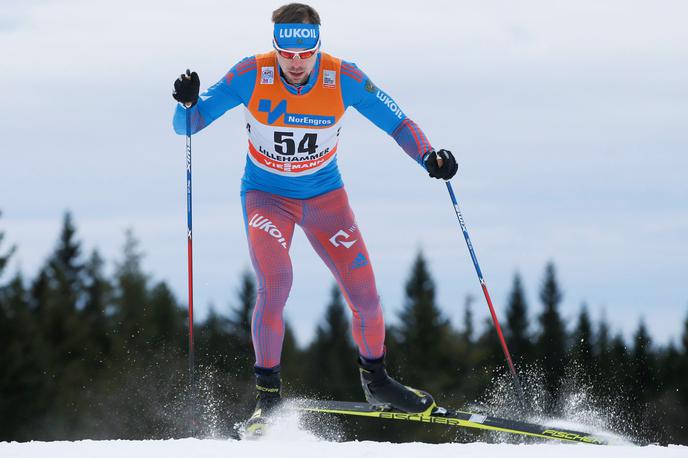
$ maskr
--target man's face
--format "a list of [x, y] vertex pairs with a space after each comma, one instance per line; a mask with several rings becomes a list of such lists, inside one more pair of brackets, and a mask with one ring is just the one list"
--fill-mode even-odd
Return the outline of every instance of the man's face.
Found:
[[[293, 59], [288, 59], [283, 57], [278, 53], [276, 53], [277, 59], [280, 67], [287, 81], [291, 84], [304, 84], [308, 79], [315, 65], [317, 58], [317, 53], [306, 59], [300, 59], [298, 56]], [[304, 50], [302, 49], [294, 49], [294, 51]]]

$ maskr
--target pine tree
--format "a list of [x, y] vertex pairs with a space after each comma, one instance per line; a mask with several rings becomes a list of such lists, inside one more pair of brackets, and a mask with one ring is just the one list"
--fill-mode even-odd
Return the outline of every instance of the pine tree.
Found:
[[[455, 357], [455, 366], [457, 370], [455, 377], [456, 382], [451, 393], [444, 393], [447, 398], [447, 403], [453, 405], [462, 405], [469, 401], [474, 401], [483, 389], [481, 377], [476, 375], [476, 369], [480, 367], [483, 362], [481, 360], [482, 355], [479, 349], [480, 347], [476, 340], [476, 334], [474, 322], [474, 317], [472, 305], [475, 299], [472, 295], [466, 294], [464, 301], [464, 305], [463, 322], [461, 331], [454, 340], [456, 341], [456, 350], [453, 350]], [[489, 344], [491, 349], [495, 348]], [[494, 366], [489, 369], [492, 370]]]
[[441, 391], [444, 385], [455, 377], [451, 351], [451, 329], [448, 319], [443, 316], [435, 302], [435, 285], [430, 275], [423, 255], [419, 252], [412, 267], [411, 274], [406, 284], [406, 295], [405, 304], [399, 316], [400, 325], [397, 331], [400, 343], [399, 349], [403, 363], [402, 371], [404, 382], [411, 385], [421, 386], [430, 391]]
[[231, 326], [232, 333], [239, 339], [243, 345], [251, 346], [251, 335], [252, 313], [256, 298], [256, 287], [253, 273], [246, 271], [241, 274], [241, 285], [237, 295], [239, 300], [239, 305], [232, 310], [231, 316], [229, 321]]
[[533, 348], [530, 336], [528, 314], [528, 308], [524, 292], [520, 275], [515, 273], [511, 294], [510, 292], [506, 314], [506, 328], [505, 330], [507, 342], [513, 358], [517, 361], [528, 362], [532, 361], [533, 357]]
[[228, 321], [231, 338], [229, 342], [230, 350], [233, 356], [232, 361], [231, 373], [241, 379], [249, 379], [253, 380], [253, 367], [255, 359], [252, 344], [252, 314], [256, 299], [256, 286], [253, 273], [248, 271], [244, 271], [241, 276], [241, 282], [237, 297], [239, 301], [238, 305], [232, 309], [230, 317]]
[[474, 299], [473, 295], [467, 294], [465, 298], [464, 305], [463, 328], [462, 336], [467, 346], [472, 345], [475, 333], [472, 306]]
[[39, 271], [36, 277], [31, 284], [29, 291], [29, 308], [38, 319], [42, 320], [45, 309], [48, 303], [50, 293], [49, 286], [49, 279], [45, 266], [39, 270]]
[[590, 385], [597, 369], [596, 366], [595, 355], [593, 350], [592, 331], [592, 326], [587, 309], [587, 305], [583, 304], [581, 309], [576, 327], [573, 333], [573, 337], [572, 356], [578, 381], [583, 381], [586, 385]]
[[127, 229], [121, 258], [115, 265], [111, 306], [107, 315], [112, 323], [112, 351], [106, 361], [107, 365], [98, 399], [99, 417], [104, 423], [103, 428], [120, 437], [139, 439], [163, 435], [181, 429], [179, 417], [188, 412], [179, 406], [188, 401], [189, 385], [186, 348], [186, 337], [189, 331], [185, 326], [185, 315], [178, 307], [176, 300], [165, 283], [159, 283], [150, 289], [151, 278], [142, 269], [142, 254], [138, 241], [131, 230]]
[[232, 343], [234, 336], [230, 334], [230, 327], [229, 320], [218, 313], [212, 304], [204, 322], [197, 327], [196, 340], [198, 366], [206, 368], [214, 367], [233, 376], [237, 375], [234, 369], [236, 365], [233, 363], [236, 358], [236, 351]]
[[[255, 362], [251, 331], [252, 313], [256, 299], [256, 287], [253, 273], [245, 270], [241, 275], [239, 288], [236, 294], [239, 303], [230, 308], [229, 318], [225, 318], [212, 310], [204, 325], [201, 337], [205, 343], [205, 359], [207, 365], [212, 365], [212, 369], [218, 369], [228, 384], [216, 395], [216, 399], [222, 399], [222, 403], [228, 403], [227, 407], [235, 416], [229, 415], [228, 418], [235, 422], [246, 419], [255, 405], [255, 380], [253, 367]], [[284, 347], [287, 353], [290, 351], [293, 337], [287, 325], [285, 332]], [[290, 369], [287, 369], [287, 377], [282, 373], [282, 379], [291, 382]]]
[[674, 385], [676, 394], [677, 402], [675, 407], [681, 412], [682, 416], [676, 424], [680, 425], [680, 432], [674, 433], [675, 443], [688, 443], [688, 432], [685, 427], [688, 423], [688, 388], [685, 381], [688, 380], [688, 314], [683, 325], [683, 330], [679, 347], [674, 377]]
[[57, 349], [64, 347], [64, 353], [70, 353], [74, 348], [74, 342], [78, 337], [71, 332], [75, 330], [78, 313], [77, 310], [82, 306], [83, 280], [83, 264], [81, 258], [81, 242], [76, 239], [76, 230], [70, 213], [66, 212], [64, 216], [62, 229], [55, 250], [48, 260], [47, 264], [44, 269], [47, 290], [47, 294], [43, 297], [44, 301], [42, 315], [44, 319], [44, 331], [49, 343]]
[[16, 440], [25, 441], [40, 438], [42, 431], [37, 429], [49, 406], [51, 393], [50, 384], [54, 382], [43, 375], [47, 363], [46, 346], [41, 336], [36, 318], [30, 311], [28, 296], [21, 273], [17, 273], [8, 284], [0, 287], [0, 363], [0, 436], [0, 440]]
[[124, 358], [126, 357], [131, 363], [142, 357], [151, 349], [146, 332], [146, 324], [149, 313], [148, 292], [149, 277], [142, 271], [141, 263], [143, 255], [139, 248], [139, 242], [134, 235], [132, 230], [126, 230], [122, 259], [116, 264], [115, 275], [115, 286], [113, 304], [113, 317], [115, 321], [115, 348], [117, 352], [116, 357]]
[[688, 356], [688, 314], [684, 322], [682, 335], [681, 338], [682, 348], [684, 355]]
[[625, 379], [629, 373], [630, 359], [629, 351], [625, 341], [621, 333], [617, 333], [611, 341], [610, 356], [613, 377], [609, 380], [618, 386], [627, 386]]
[[684, 379], [680, 376], [681, 372], [681, 354], [672, 339], [665, 348], [659, 350], [658, 365], [658, 378], [663, 384], [666, 389], [669, 390], [679, 392]]
[[475, 347], [478, 355], [479, 365], [482, 369], [485, 375], [491, 376], [495, 371], [500, 372], [506, 369], [506, 363], [500, 340], [491, 317], [486, 317], [483, 322], [483, 331], [477, 340]]
[[303, 353], [299, 347], [293, 330], [289, 322], [285, 320], [285, 327], [281, 359], [281, 363], [282, 367], [281, 372], [285, 388], [285, 393], [288, 397], [292, 393], [303, 393], [303, 369], [300, 363], [303, 359]]
[[[0, 284], [0, 440], [27, 440], [32, 438], [30, 427], [33, 419], [42, 414], [43, 388], [44, 384], [41, 379], [41, 367], [37, 350], [41, 340], [30, 311], [23, 279], [19, 272], [6, 284]], [[3, 252], [2, 244], [5, 232], [0, 231], [0, 280], [15, 250], [14, 246]]]
[[537, 352], [544, 371], [545, 387], [550, 397], [549, 410], [553, 410], [555, 406], [561, 381], [564, 375], [565, 361], [564, 357], [566, 349], [566, 329], [559, 313], [558, 307], [562, 300], [562, 294], [556, 278], [556, 272], [554, 264], [550, 263], [546, 266], [544, 279], [540, 293], [540, 299], [543, 305], [544, 309], [539, 317], [540, 331], [537, 343]]
[[648, 413], [654, 412], [650, 407], [651, 402], [657, 397], [659, 389], [664, 388], [659, 385], [657, 377], [657, 362], [651, 339], [644, 321], [641, 321], [634, 336], [634, 345], [632, 350], [630, 371], [631, 375], [630, 396], [634, 406], [632, 418], [638, 431], [645, 435], [656, 432], [657, 428], [654, 423], [658, 420]]
[[100, 369], [111, 350], [112, 344], [112, 339], [110, 325], [107, 314], [111, 301], [112, 287], [103, 272], [104, 262], [98, 251], [94, 250], [85, 266], [84, 273], [84, 306], [82, 312], [84, 324], [88, 330], [88, 335], [87, 339], [89, 343], [87, 362], [93, 372]]
[[323, 321], [317, 327], [314, 340], [307, 350], [308, 360], [306, 387], [318, 395], [328, 399], [347, 400], [353, 400], [360, 396], [360, 384], [358, 380], [358, 371], [355, 361], [357, 353], [350, 336], [350, 325], [347, 316], [347, 311], [343, 302], [339, 288], [336, 284], [332, 286], [330, 302], [326, 309]]
[[[62, 228], [55, 248], [39, 276], [41, 282], [40, 289], [40, 310], [40, 333], [45, 342], [45, 373], [50, 382], [46, 385], [49, 391], [49, 408], [42, 427], [55, 437], [72, 438], [76, 431], [83, 406], [80, 402], [84, 386], [89, 383], [88, 367], [89, 329], [82, 319], [82, 309], [84, 305], [84, 266], [81, 256], [81, 242], [77, 239], [76, 230], [71, 214], [67, 211], [64, 216]], [[38, 285], [34, 285], [34, 291], [39, 291]]]
[[656, 363], [654, 356], [651, 339], [644, 321], [641, 321], [634, 336], [634, 345], [632, 351], [631, 370], [634, 383], [632, 392], [634, 401], [641, 405], [646, 404], [656, 390], [656, 379], [655, 375]]
[[81, 257], [81, 242], [76, 239], [76, 229], [71, 214], [67, 211], [64, 216], [62, 230], [55, 250], [48, 261], [47, 272], [52, 283], [52, 297], [58, 302], [54, 305], [65, 310], [76, 310], [80, 305], [80, 294], [83, 289], [83, 279], [82, 275], [84, 266]]
[[688, 411], [688, 389], [685, 385], [685, 380], [688, 380], [688, 314], [683, 324], [683, 330], [681, 338], [681, 347], [679, 367], [678, 378], [684, 382], [680, 391], [680, 394], [685, 411]]
[[664, 441], [671, 443], [678, 443], [684, 434], [685, 426], [688, 422], [688, 414], [681, 398], [681, 391], [683, 387], [685, 378], [681, 377], [681, 355], [673, 340], [663, 349], [659, 349], [657, 361], [657, 378], [663, 387], [656, 399], [652, 399], [653, 409], [661, 415], [662, 430], [665, 436]]
[[620, 408], [619, 414], [622, 418], [626, 418], [630, 419], [632, 407], [636, 404], [631, 393], [631, 388], [634, 382], [631, 367], [631, 359], [628, 347], [621, 333], [617, 333], [612, 339], [609, 353], [610, 357], [610, 365], [611, 369], [607, 383], [610, 388], [607, 393], [608, 397]]
[[159, 282], [152, 289], [149, 294], [150, 314], [148, 321], [149, 328], [146, 332], [150, 339], [149, 341], [154, 347], [164, 349], [172, 353], [178, 354], [186, 350], [186, 344], [185, 321], [186, 314], [182, 311], [175, 297], [169, 287], [165, 282]]
[[611, 350], [611, 342], [609, 325], [605, 316], [603, 316], [597, 326], [593, 345], [594, 357], [597, 362], [597, 369], [594, 373], [592, 378], [594, 391], [599, 399], [608, 399], [613, 388], [610, 382], [613, 376], [613, 372]]
[[[16, 249], [16, 246], [11, 246], [4, 254], [0, 250], [0, 278], [2, 278], [2, 275], [9, 261]], [[0, 231], [0, 248], [2, 248], [2, 244], [5, 236], [4, 231]], [[0, 217], [2, 216], [2, 212], [0, 212]]]

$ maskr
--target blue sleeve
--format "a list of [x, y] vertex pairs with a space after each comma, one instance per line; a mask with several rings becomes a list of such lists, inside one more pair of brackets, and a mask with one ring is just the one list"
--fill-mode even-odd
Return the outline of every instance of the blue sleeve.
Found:
[[[227, 111], [241, 104], [247, 105], [251, 97], [254, 88], [256, 77], [256, 61], [254, 56], [244, 59], [237, 64], [220, 80], [201, 94], [197, 104], [190, 108], [191, 122], [191, 133], [195, 134], [213, 122]], [[173, 126], [176, 133], [182, 135], [186, 135], [186, 108], [181, 104], [177, 104], [173, 120]]]
[[371, 80], [354, 64], [343, 61], [341, 67], [341, 75], [342, 95], [345, 107], [352, 106], [378, 127], [393, 137], [404, 151], [414, 160], [424, 167], [423, 159], [425, 154], [433, 149], [423, 131], [409, 118], [405, 115], [401, 109], [391, 97], [373, 84]]

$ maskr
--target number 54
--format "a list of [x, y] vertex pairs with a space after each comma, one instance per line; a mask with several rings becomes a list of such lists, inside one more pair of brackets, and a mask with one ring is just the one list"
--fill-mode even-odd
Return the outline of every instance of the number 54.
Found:
[[[294, 138], [294, 132], [286, 132], [274, 131], [274, 141], [275, 143], [274, 148], [276, 153], [284, 155], [294, 155], [296, 151], [296, 146]], [[306, 133], [300, 141], [298, 145], [298, 153], [314, 154], [317, 150], [317, 134], [311, 133]]]

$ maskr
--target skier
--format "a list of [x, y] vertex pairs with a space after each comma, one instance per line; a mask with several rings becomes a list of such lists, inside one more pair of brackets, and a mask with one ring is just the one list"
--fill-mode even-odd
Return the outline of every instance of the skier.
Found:
[[458, 167], [452, 152], [445, 150], [435, 151], [421, 129], [406, 115], [389, 95], [380, 89], [355, 65], [321, 51], [319, 14], [309, 5], [292, 3], [276, 9], [272, 15], [274, 30], [272, 51], [243, 59], [199, 97], [200, 80], [197, 74], [188, 70], [175, 81], [173, 97], [178, 101], [173, 122], [176, 133], [186, 134], [186, 109], [191, 117], [191, 134], [200, 131], [230, 109], [242, 104], [245, 108], [248, 152], [241, 188], [241, 197], [249, 251], [258, 281], [258, 292], [252, 318], [252, 340], [256, 359], [255, 368], [257, 399], [256, 411], [247, 423], [247, 432], [260, 434], [268, 417], [281, 402], [280, 358], [284, 333], [283, 311], [292, 283], [292, 268], [289, 251], [295, 224], [300, 225], [313, 247], [332, 272], [352, 313], [352, 333], [359, 352], [358, 362], [363, 390], [368, 403], [388, 405], [403, 412], [418, 413], [430, 412], [436, 405], [429, 394], [403, 385], [389, 376], [385, 368], [385, 327], [371, 262], [362, 235], [349, 204], [337, 164], [338, 143], [342, 117], [351, 105], [394, 139], [408, 156], [424, 167], [431, 177], [448, 180], [454, 176]]

